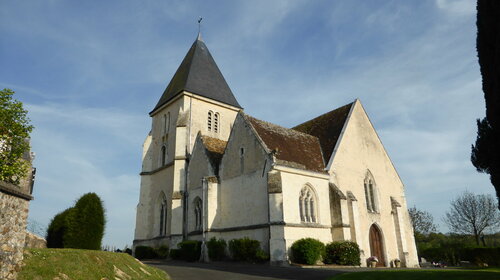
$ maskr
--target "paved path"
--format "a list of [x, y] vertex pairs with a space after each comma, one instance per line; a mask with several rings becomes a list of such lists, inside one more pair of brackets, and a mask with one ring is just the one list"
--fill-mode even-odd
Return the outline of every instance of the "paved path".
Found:
[[215, 280], [219, 279], [224, 280], [260, 280], [283, 279], [296, 279], [319, 280], [324, 280], [329, 277], [347, 270], [343, 269], [315, 269], [295, 267], [281, 267], [271, 266], [264, 264], [251, 264], [231, 262], [194, 263], [174, 261], [145, 261], [146, 264], [154, 266], [167, 272], [171, 276], [172, 280]]

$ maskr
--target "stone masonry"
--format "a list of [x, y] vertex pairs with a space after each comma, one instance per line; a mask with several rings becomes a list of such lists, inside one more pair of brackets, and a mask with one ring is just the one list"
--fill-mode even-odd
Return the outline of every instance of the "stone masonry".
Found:
[[28, 191], [14, 185], [0, 181], [0, 279], [16, 279], [17, 272], [21, 269], [21, 265], [23, 257], [23, 249], [25, 245], [26, 231], [26, 226], [29, 209], [29, 202], [32, 198]]

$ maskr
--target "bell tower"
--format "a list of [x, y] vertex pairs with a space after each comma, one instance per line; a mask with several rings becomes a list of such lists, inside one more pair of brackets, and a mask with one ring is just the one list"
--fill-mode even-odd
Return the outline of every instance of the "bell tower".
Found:
[[187, 169], [194, 142], [198, 133], [223, 140], [227, 140], [236, 115], [242, 109], [232, 92], [204, 42], [199, 34], [179, 66], [159, 100], [153, 109], [149, 114], [152, 119], [152, 127], [143, 144], [143, 148], [140, 196], [137, 208], [134, 247], [140, 245], [157, 247], [163, 245], [167, 245], [173, 248], [183, 239], [183, 224], [184, 216]]

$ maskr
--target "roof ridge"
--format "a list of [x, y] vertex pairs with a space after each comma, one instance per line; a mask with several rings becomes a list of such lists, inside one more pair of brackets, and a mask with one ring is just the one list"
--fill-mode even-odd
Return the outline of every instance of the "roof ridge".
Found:
[[317, 138], [316, 136], [306, 133], [296, 130], [292, 128], [288, 128], [274, 123], [259, 119], [247, 114], [243, 113], [244, 114], [248, 117], [253, 119], [259, 122], [263, 123], [267, 125], [274, 126], [284, 130], [289, 131], [293, 133], [300, 134], [304, 136], [309, 137]]

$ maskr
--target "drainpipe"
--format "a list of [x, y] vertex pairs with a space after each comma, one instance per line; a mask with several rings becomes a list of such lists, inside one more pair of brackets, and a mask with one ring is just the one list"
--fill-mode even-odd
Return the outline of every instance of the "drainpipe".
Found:
[[208, 256], [208, 254], [206, 246], [206, 227], [207, 205], [207, 196], [206, 198], [207, 191], [206, 189], [207, 185], [207, 181], [205, 177], [201, 179], [202, 185], [202, 213], [201, 217], [202, 221], [202, 241], [201, 248], [200, 261], [203, 262], [207, 262], [209, 261]]

